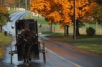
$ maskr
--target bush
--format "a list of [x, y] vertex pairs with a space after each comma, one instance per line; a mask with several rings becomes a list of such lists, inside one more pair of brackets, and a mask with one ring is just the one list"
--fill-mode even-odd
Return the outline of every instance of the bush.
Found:
[[91, 27], [88, 27], [86, 30], [87, 35], [92, 36], [95, 34], [95, 29]]

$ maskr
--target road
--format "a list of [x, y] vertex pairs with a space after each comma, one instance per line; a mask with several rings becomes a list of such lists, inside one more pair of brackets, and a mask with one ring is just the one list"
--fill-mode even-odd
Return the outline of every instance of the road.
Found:
[[[46, 47], [47, 52], [46, 55], [46, 64], [44, 64], [43, 60], [43, 56], [41, 52], [40, 55], [40, 59], [38, 60], [34, 60], [30, 62], [30, 66], [28, 67], [102, 67], [102, 57], [99, 56], [95, 54], [93, 54], [89, 52], [82, 50], [76, 48], [71, 46], [68, 44], [64, 43], [51, 40], [47, 39], [46, 40], [43, 36], [42, 38], [44, 38], [44, 40]], [[14, 54], [13, 57], [13, 63], [12, 65], [10, 61], [11, 61], [10, 55], [8, 54], [10, 50], [11, 50], [10, 45], [12, 45], [12, 50], [15, 50], [14, 46], [15, 42], [15, 37], [14, 39], [11, 43], [6, 49], [7, 51], [4, 58], [2, 62], [2, 67], [7, 67], [5, 66], [12, 67], [25, 67], [25, 65], [23, 65], [23, 61], [18, 61], [17, 58], [17, 54]], [[40, 38], [39, 40], [42, 45], [42, 41]]]
[[15, 25], [15, 22], [19, 19], [23, 19], [23, 18], [26, 14], [30, 12], [31, 11], [19, 11], [21, 12], [16, 12], [10, 15], [9, 18], [10, 16], [10, 21], [6, 22], [8, 23], [6, 24], [2, 27], [3, 31], [6, 31], [11, 34], [15, 34], [15, 30], [14, 32], [15, 29], [13, 29], [12, 30], [11, 25]]

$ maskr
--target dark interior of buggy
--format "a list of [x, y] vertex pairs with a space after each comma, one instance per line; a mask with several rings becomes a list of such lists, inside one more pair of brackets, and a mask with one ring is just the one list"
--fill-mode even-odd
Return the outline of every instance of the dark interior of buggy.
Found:
[[[24, 46], [24, 43], [22, 42], [22, 40], [20, 40], [20, 38], [18, 37], [18, 35], [21, 35], [20, 30], [23, 30], [23, 31], [27, 28], [32, 32], [35, 34], [35, 40], [33, 40], [34, 41], [34, 44], [31, 47], [33, 47], [30, 49], [29, 58], [28, 59], [39, 59], [39, 42], [38, 42], [38, 29], [37, 29], [37, 21], [34, 20], [31, 20], [31, 19], [25, 19], [25, 20], [17, 20], [15, 24], [15, 32], [16, 32], [16, 46], [18, 47], [16, 49], [17, 49], [18, 60], [20, 61], [20, 60], [24, 60], [24, 55], [23, 54], [25, 53], [26, 54], [27, 51], [29, 51], [29, 49], [28, 49], [29, 46], [27, 47]], [[31, 45], [31, 43], [29, 43], [28, 45]], [[24, 39], [23, 37], [22, 39]], [[23, 46], [22, 46], [23, 45]], [[24, 49], [25, 48], [25, 49]], [[25, 50], [25, 51], [24, 51]]]

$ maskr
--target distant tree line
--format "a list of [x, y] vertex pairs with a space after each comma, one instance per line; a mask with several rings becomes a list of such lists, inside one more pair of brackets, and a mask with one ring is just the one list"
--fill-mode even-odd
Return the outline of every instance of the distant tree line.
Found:
[[[20, 8], [18, 7], [22, 8], [26, 8], [27, 7], [28, 10], [30, 6], [30, 0], [0, 0], [1, 3], [8, 7], [13, 8]], [[26, 6], [26, 5], [27, 5], [28, 6]]]

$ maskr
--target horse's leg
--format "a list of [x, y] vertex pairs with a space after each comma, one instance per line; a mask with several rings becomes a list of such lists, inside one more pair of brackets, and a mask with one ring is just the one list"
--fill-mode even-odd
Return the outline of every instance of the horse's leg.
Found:
[[26, 64], [24, 65], [29, 66], [29, 47], [26, 47]]
[[24, 62], [22, 63], [26, 64], [26, 57], [24, 53], [23, 58]]
[[25, 51], [26, 53], [25, 49], [26, 49], [25, 45], [22, 45], [22, 47], [23, 59], [24, 62], [22, 63], [26, 64], [26, 54]]
[[24, 65], [29, 66], [29, 63], [28, 58], [25, 53], [25, 56]]
[[24, 65], [29, 66], [29, 63], [27, 59], [27, 63]]
[[31, 60], [30, 56], [31, 52], [31, 47], [33, 46], [29, 45], [28, 49], [28, 53], [27, 54], [28, 60]]
[[27, 53], [26, 58], [26, 66], [29, 66], [29, 61], [31, 58], [30, 57], [31, 47], [33, 46], [29, 45], [26, 52], [27, 52], [26, 55]]

